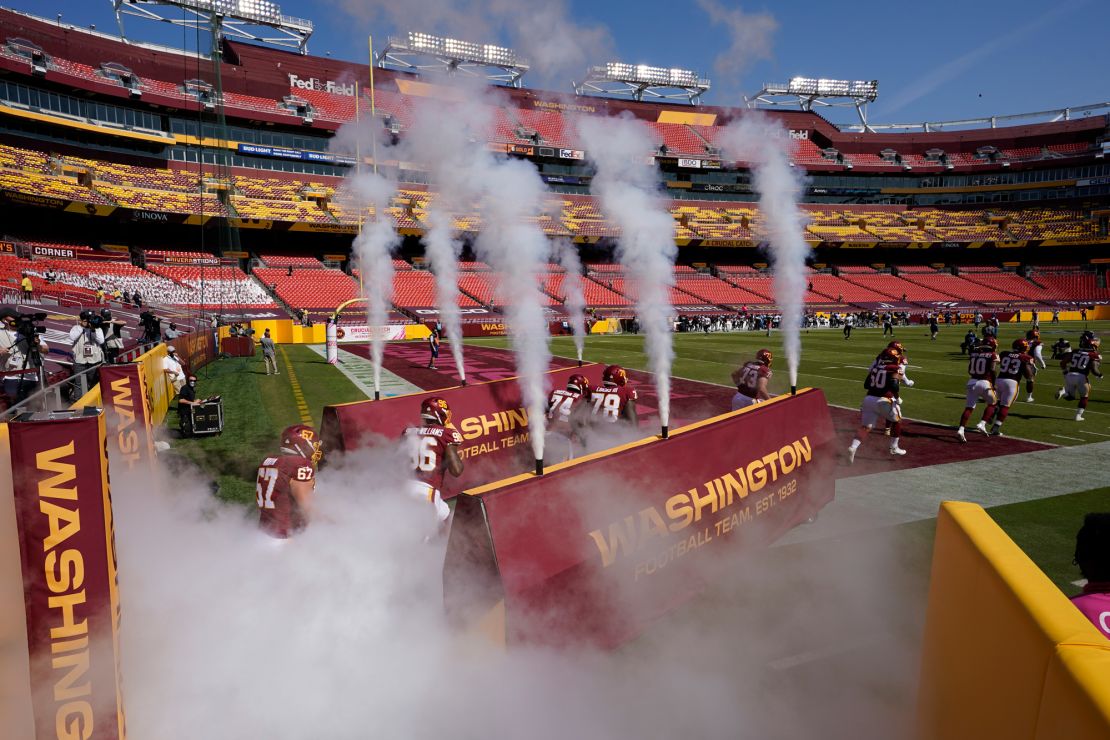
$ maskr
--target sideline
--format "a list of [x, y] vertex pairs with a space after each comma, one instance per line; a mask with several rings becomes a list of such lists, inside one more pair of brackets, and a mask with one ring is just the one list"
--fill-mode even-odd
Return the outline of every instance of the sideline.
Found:
[[[340, 346], [340, 361], [333, 366], [343, 374], [369, 399], [374, 398], [373, 377], [373, 364], [370, 360], [346, 350]], [[420, 392], [424, 390], [382, 367], [380, 377], [381, 393], [383, 398], [405, 395]], [[307, 345], [310, 350], [326, 359], [326, 347], [322, 345]]]
[[287, 372], [287, 376], [289, 380], [297, 407], [302, 423], [311, 426], [313, 422], [307, 403], [291, 362], [283, 345], [279, 345], [279, 349], [281, 353]]

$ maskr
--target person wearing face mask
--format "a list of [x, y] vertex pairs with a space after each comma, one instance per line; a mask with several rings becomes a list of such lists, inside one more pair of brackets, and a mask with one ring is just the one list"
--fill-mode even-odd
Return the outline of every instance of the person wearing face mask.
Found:
[[189, 437], [193, 436], [192, 413], [192, 408], [204, 403], [196, 398], [197, 376], [189, 374], [186, 379], [178, 394], [178, 410], [180, 427], [182, 436]]

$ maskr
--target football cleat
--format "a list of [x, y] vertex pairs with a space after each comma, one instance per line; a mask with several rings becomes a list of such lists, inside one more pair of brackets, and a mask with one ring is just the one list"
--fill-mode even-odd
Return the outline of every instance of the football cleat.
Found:
[[848, 457], [848, 461], [850, 465], [854, 463], [855, 455], [856, 457], [856, 452], [858, 448], [853, 447], [849, 447], [847, 453]]
[[910, 379], [906, 379], [905, 378], [904, 383], [907, 387], [912, 387], [915, 385], [915, 381], [914, 381]]
[[891, 455], [898, 456], [902, 456], [908, 454], [905, 450], [899, 447], [891, 447], [889, 451]]
[[957, 430], [956, 435], [960, 442], [966, 443], [967, 441], [964, 430], [962, 428]]
[[1063, 398], [1065, 394], [1065, 388], [1061, 388], [1056, 392], [1055, 396], [1057, 400], [1059, 400]]
[[1028, 395], [1026, 401], [1026, 402], [1031, 403], [1035, 402], [1034, 401], [1034, 397], [1032, 395]]
[[980, 421], [976, 426], [976, 430], [984, 434], [985, 435], [989, 434], [986, 423], [985, 421]]
[[1076, 415], [1075, 420], [1076, 421], [1084, 421], [1083, 411], [1079, 411]]
[[991, 436], [1000, 436], [998, 437], [1004, 436], [1001, 429], [1001, 426], [997, 425], [991, 429]]

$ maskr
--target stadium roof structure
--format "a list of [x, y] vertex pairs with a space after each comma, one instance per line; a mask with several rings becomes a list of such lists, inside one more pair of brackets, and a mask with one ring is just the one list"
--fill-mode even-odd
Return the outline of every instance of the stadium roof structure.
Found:
[[1004, 125], [1017, 122], [1031, 122], [1029, 123], [1068, 121], [1078, 117], [1086, 117], [1110, 113], [1110, 102], [1099, 103], [1048, 110], [1015, 114], [997, 115], [981, 118], [947, 121], [858, 125], [838, 125], [841, 130], [852, 132], [870, 131], [875, 132], [897, 132], [918, 131], [926, 133], [954, 130], [961, 130], [987, 128], [998, 128], [1000, 123]]
[[645, 97], [655, 100], [685, 100], [694, 105], [700, 104], [702, 95], [711, 88], [710, 80], [702, 78], [694, 71], [678, 68], [657, 67], [644, 64], [632, 64], [620, 62], [610, 62], [590, 67], [581, 83], [572, 83], [577, 95], [594, 94], [629, 97], [637, 101], [643, 101]]
[[376, 56], [376, 64], [380, 67], [419, 73], [432, 71], [466, 75], [517, 88], [521, 87], [521, 78], [530, 68], [526, 61], [517, 57], [516, 52], [512, 49], [491, 44], [485, 44], [418, 32], [409, 32], [405, 38], [388, 37], [385, 47]]
[[[109, 0], [113, 7], [121, 37], [126, 38], [123, 17], [128, 16], [164, 22], [187, 28], [210, 32], [214, 35], [213, 42], [217, 45], [223, 36], [294, 49], [303, 55], [308, 53], [307, 43], [314, 30], [314, 24], [309, 20], [283, 15], [278, 5], [270, 0]], [[183, 11], [181, 17], [169, 12], [170, 8]]]
[[752, 98], [745, 98], [750, 109], [761, 105], [774, 107], [797, 106], [806, 111], [813, 111], [814, 107], [855, 107], [863, 131], [873, 131], [866, 118], [866, 104], [876, 101], [878, 93], [878, 80], [856, 81], [819, 78], [794, 77], [787, 83], [765, 83], [762, 89]]

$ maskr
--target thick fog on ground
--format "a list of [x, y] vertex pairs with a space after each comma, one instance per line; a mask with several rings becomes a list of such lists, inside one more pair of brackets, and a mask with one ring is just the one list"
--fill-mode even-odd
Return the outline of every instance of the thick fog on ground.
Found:
[[[444, 621], [441, 599], [442, 541], [424, 542], [434, 525], [431, 507], [402, 493], [409, 461], [402, 451], [388, 448], [349, 457], [341, 470], [325, 470], [319, 477], [316, 518], [304, 533], [281, 544], [258, 532], [256, 511], [215, 502], [202, 482], [179, 471], [153, 481], [115, 475], [114, 497], [123, 617], [123, 677], [130, 735], [137, 738], [436, 738], [703, 738], [898, 737], [912, 698], [913, 646], [921, 584], [905, 580], [900, 544], [880, 538], [775, 550], [718, 562], [701, 577], [714, 585], [709, 596], [693, 601], [615, 653], [518, 647], [503, 653], [481, 638], [461, 636]], [[612, 490], [612, 479], [597, 488]]]

